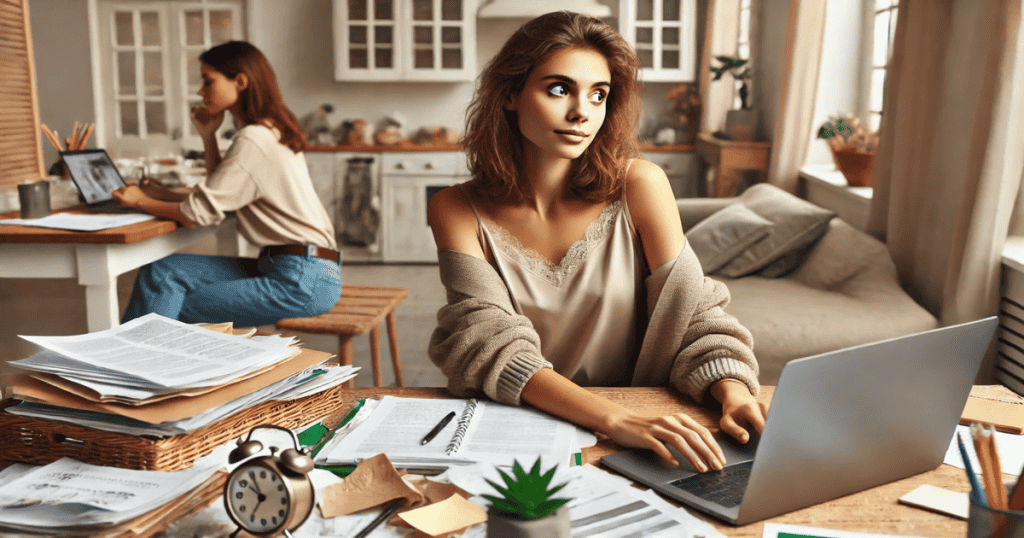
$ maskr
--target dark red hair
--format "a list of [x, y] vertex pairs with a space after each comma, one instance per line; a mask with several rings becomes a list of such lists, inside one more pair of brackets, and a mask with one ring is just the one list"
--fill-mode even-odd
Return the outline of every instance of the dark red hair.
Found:
[[305, 150], [307, 146], [307, 139], [296, 118], [285, 105], [273, 71], [265, 56], [252, 44], [242, 41], [230, 41], [211, 48], [200, 55], [200, 61], [233, 80], [241, 73], [245, 74], [248, 80], [248, 85], [239, 95], [241, 117], [237, 119], [244, 125], [255, 124], [267, 119], [281, 134], [280, 142], [297, 153]]
[[624, 180], [623, 173], [627, 160], [638, 155], [638, 128], [641, 106], [642, 85], [637, 80], [639, 61], [634, 51], [612, 27], [597, 18], [566, 11], [547, 13], [528, 21], [513, 34], [481, 73], [473, 100], [467, 111], [465, 145], [473, 179], [471, 186], [475, 191], [500, 203], [517, 203], [523, 199], [522, 180], [523, 141], [515, 112], [506, 111], [504, 104], [522, 91], [531, 71], [556, 51], [572, 48], [597, 51], [607, 60], [611, 76], [611, 87], [606, 103], [607, 110], [604, 124], [587, 150], [573, 162], [570, 172], [569, 191], [578, 198], [593, 202], [609, 200], [619, 195]]

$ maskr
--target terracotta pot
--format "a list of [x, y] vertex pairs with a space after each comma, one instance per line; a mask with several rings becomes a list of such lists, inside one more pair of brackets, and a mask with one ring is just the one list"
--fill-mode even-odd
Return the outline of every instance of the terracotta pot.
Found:
[[568, 506], [563, 506], [544, 518], [531, 520], [515, 519], [502, 512], [489, 508], [488, 513], [486, 538], [571, 538]]
[[832, 154], [837, 168], [842, 172], [850, 186], [857, 187], [870, 187], [872, 184], [872, 169], [875, 153], [863, 153], [855, 151], [837, 150], [833, 150]]

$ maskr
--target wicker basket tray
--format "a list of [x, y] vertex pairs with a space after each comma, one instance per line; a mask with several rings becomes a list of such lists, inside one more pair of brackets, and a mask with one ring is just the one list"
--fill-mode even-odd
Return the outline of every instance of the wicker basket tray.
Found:
[[269, 423], [293, 429], [308, 425], [338, 410], [343, 403], [343, 395], [348, 389], [340, 385], [320, 393], [289, 401], [269, 401], [241, 411], [194, 432], [161, 439], [152, 439], [120, 433], [102, 431], [72, 424], [19, 416], [4, 412], [3, 408], [16, 404], [18, 400], [8, 399], [0, 401], [0, 459], [35, 464], [46, 464], [64, 457], [71, 457], [87, 463], [142, 470], [177, 471], [190, 467], [193, 461], [211, 452], [216, 448], [248, 432], [253, 426]]

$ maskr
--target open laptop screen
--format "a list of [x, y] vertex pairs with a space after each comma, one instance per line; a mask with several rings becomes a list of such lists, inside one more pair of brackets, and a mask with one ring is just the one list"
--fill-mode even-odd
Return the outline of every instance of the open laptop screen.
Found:
[[84, 198], [87, 204], [92, 204], [112, 200], [112, 191], [127, 185], [105, 151], [101, 149], [92, 149], [77, 151], [65, 151], [60, 153], [72, 179]]

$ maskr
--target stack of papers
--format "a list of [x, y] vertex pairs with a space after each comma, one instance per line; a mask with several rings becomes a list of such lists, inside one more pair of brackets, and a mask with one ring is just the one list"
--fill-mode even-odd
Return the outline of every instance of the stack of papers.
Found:
[[203, 457], [189, 470], [177, 472], [127, 470], [86, 464], [70, 458], [64, 458], [44, 466], [33, 467], [17, 464], [0, 473], [0, 529], [50, 536], [119, 536], [150, 535], [191, 510], [222, 496], [225, 473], [218, 471], [224, 455], [217, 452], [217, 459]]
[[336, 386], [355, 376], [357, 368], [320, 366], [331, 355], [293, 345], [292, 339], [273, 336], [234, 335], [229, 326], [201, 327], [183, 323], [152, 313], [115, 328], [78, 336], [56, 337], [21, 336], [41, 349], [31, 357], [10, 364], [28, 372], [5, 377], [7, 395], [23, 401], [5, 411], [19, 415], [74, 423], [102, 430], [137, 435], [170, 436], [198, 430], [228, 416], [268, 400], [287, 400], [312, 395]]

